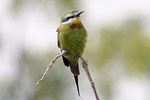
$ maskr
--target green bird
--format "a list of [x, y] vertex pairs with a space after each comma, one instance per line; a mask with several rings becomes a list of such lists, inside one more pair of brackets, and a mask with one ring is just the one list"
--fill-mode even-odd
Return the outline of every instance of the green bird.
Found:
[[69, 67], [69, 65], [72, 73], [73, 73], [75, 80], [77, 88], [78, 94], [80, 96], [79, 88], [78, 83], [78, 75], [80, 74], [79, 69], [78, 63], [79, 57], [78, 55], [82, 55], [84, 51], [86, 41], [87, 33], [85, 28], [81, 21], [80, 15], [85, 11], [78, 12], [77, 10], [72, 10], [64, 14], [61, 18], [60, 26], [59, 26], [57, 30], [58, 34], [58, 46], [61, 50], [61, 53], [64, 49], [67, 53], [63, 56], [62, 57], [63, 61], [65, 66]]

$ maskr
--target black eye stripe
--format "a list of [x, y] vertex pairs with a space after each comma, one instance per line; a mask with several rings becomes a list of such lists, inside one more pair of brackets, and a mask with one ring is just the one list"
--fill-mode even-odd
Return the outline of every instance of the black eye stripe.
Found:
[[71, 19], [69, 18], [74, 18], [76, 16], [71, 16], [67, 18]]
[[62, 22], [66, 22], [70, 19], [76, 17], [74, 16], [70, 16], [62, 20]]
[[66, 22], [70, 19], [68, 18], [66, 18], [62, 20], [62, 22]]

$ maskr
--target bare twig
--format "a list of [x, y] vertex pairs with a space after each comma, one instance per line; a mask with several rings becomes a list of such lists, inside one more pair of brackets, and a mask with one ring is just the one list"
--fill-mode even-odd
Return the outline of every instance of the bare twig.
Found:
[[94, 82], [93, 81], [89, 71], [87, 61], [85, 61], [83, 57], [79, 55], [79, 56], [82, 61], [82, 65], [87, 75], [89, 80], [94, 92], [96, 99], [96, 100], [100, 100], [97, 93]]
[[63, 56], [66, 52], [65, 50], [63, 51], [61, 52], [63, 53], [59, 53], [51, 62], [47, 67], [47, 68], [43, 75], [41, 79], [37, 81], [39, 82], [36, 83], [36, 85], [40, 85], [38, 84], [43, 81], [47, 73], [55, 62], [59, 57]]
[[[79, 55], [79, 57], [82, 61], [82, 65], [87, 75], [89, 80], [94, 92], [96, 99], [96, 100], [100, 100], [97, 93], [94, 82], [93, 81], [91, 77], [90, 73], [88, 69], [88, 66], [87, 61], [85, 61], [83, 57]], [[47, 74], [47, 73], [55, 62], [58, 58], [66, 54], [68, 52], [65, 50], [63, 50], [61, 54], [60, 52], [51, 62], [47, 67], [47, 68], [43, 75], [41, 79], [37, 81], [39, 82], [36, 83], [36, 85], [39, 85], [40, 82], [42, 82]]]

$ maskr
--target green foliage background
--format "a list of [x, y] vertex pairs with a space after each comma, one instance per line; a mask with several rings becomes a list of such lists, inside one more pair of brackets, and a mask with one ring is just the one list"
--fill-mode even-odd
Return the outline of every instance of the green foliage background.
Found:
[[[150, 67], [150, 38], [144, 30], [144, 26], [142, 21], [137, 15], [137, 18], [129, 18], [117, 25], [114, 24], [116, 23], [112, 23], [108, 26], [103, 26], [101, 27], [97, 26], [97, 30], [87, 29], [91, 31], [87, 34], [93, 34], [93, 37], [96, 37], [96, 40], [88, 36], [88, 40], [84, 55], [83, 55], [85, 59], [87, 59], [89, 64], [89, 68], [96, 84], [97, 90], [101, 99], [105, 100], [109, 100], [113, 98], [114, 94], [114, 84], [117, 84], [122, 78], [126, 77], [130, 77], [134, 78], [138, 76], [145, 76], [149, 79]], [[35, 84], [43, 74], [47, 66], [50, 62], [58, 53], [56, 50], [49, 49], [46, 51], [41, 53], [30, 51], [28, 48], [27, 50], [22, 47], [19, 52], [19, 59], [15, 62], [18, 62], [17, 76], [13, 80], [9, 85], [2, 84], [5, 86], [0, 88], [5, 90], [0, 92], [1, 96], [0, 97], [1, 100], [74, 100], [78, 99], [74, 82], [70, 72], [70, 69], [65, 67], [62, 62], [61, 59], [57, 60], [53, 67], [48, 74], [42, 83], [37, 87]], [[80, 9], [79, 4], [79, 0], [41, 0], [43, 1], [37, 0], [12, 0], [10, 8], [11, 16], [18, 16], [24, 12], [21, 12], [25, 9], [29, 9], [34, 11], [36, 8], [40, 8], [44, 12], [46, 17], [49, 16], [54, 12], [59, 19], [60, 15], [69, 9]], [[69, 91], [70, 87], [76, 91]], [[0, 41], [0, 47], [4, 43]], [[80, 67], [82, 73], [83, 72], [82, 67]], [[91, 94], [95, 100], [94, 94]], [[92, 89], [91, 90], [87, 90], [93, 93]], [[78, 80], [82, 82], [85, 80]], [[89, 84], [87, 80], [87, 84]], [[81, 89], [82, 92], [82, 86]]]

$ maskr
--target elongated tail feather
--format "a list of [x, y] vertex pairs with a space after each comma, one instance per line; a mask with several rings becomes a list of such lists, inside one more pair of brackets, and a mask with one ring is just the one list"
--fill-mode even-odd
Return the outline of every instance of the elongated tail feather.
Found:
[[77, 87], [78, 94], [80, 97], [80, 93], [78, 83], [78, 76], [74, 76], [76, 85]]
[[77, 88], [78, 94], [80, 96], [79, 88], [78, 83], [78, 75], [80, 74], [79, 69], [78, 63], [72, 62], [71, 63], [63, 56], [62, 56], [64, 64], [65, 64], [65, 66], [69, 67], [70, 64], [70, 67], [71, 71], [74, 75], [74, 77]]
[[[79, 69], [78, 63], [72, 62], [70, 62], [70, 68], [72, 73], [76, 76], [80, 74]], [[76, 64], [73, 64], [74, 63]]]

